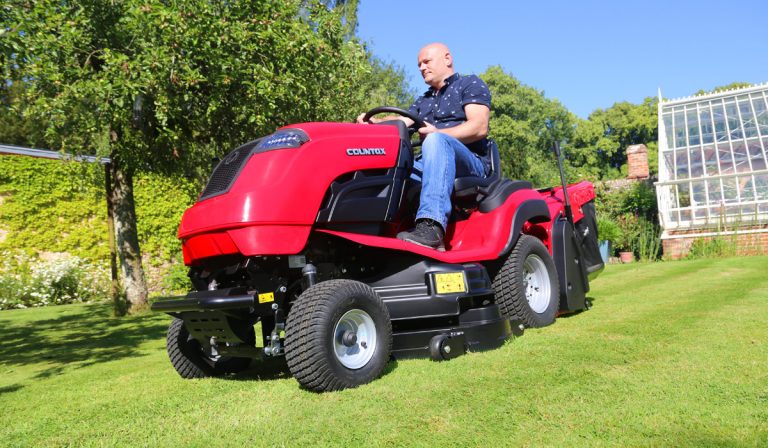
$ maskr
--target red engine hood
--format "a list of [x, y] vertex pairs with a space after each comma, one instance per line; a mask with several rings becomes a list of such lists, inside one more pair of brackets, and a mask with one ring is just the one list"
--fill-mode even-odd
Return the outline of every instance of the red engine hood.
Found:
[[[179, 238], [184, 239], [199, 234], [256, 225], [293, 225], [304, 226], [313, 224], [322, 200], [331, 182], [343, 174], [359, 170], [389, 168], [395, 165], [400, 144], [397, 128], [390, 126], [379, 126], [333, 123], [306, 123], [290, 126], [303, 130], [311, 140], [298, 148], [281, 149], [252, 155], [228, 192], [196, 203], [184, 213], [178, 232]], [[385, 151], [369, 156], [349, 156], [347, 149], [380, 148]]]

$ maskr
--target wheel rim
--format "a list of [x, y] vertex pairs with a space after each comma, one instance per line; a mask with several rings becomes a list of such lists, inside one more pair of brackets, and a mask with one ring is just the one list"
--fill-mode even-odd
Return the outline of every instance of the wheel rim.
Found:
[[[371, 359], [377, 348], [377, 338], [375, 325], [373, 320], [368, 313], [359, 309], [354, 309], [347, 312], [340, 318], [335, 327], [333, 334], [333, 339], [334, 353], [338, 361], [347, 368], [352, 369], [358, 369], [364, 367]], [[355, 340], [350, 346], [350, 335], [355, 335]], [[345, 341], [345, 334], [347, 337]]]
[[532, 254], [526, 258], [524, 263], [523, 284], [526, 298], [531, 309], [536, 313], [540, 314], [546, 311], [550, 302], [551, 294], [548, 271], [545, 263], [539, 256]]

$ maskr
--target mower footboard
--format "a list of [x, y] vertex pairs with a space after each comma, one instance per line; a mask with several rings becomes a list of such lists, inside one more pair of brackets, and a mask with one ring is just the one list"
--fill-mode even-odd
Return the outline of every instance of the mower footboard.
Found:
[[255, 348], [254, 324], [257, 320], [256, 313], [271, 311], [269, 305], [259, 304], [254, 295], [246, 292], [245, 288], [228, 288], [219, 290], [193, 292], [182, 298], [170, 298], [153, 303], [151, 307], [153, 311], [164, 312], [182, 320], [190, 337], [196, 340], [204, 347], [214, 346], [219, 354], [223, 355], [255, 358], [261, 355], [261, 351]]
[[[520, 336], [523, 332], [523, 327], [519, 321], [506, 319], [501, 314], [496, 303], [482, 307], [468, 310], [461, 314], [455, 319], [441, 326], [408, 330], [393, 331], [393, 341], [392, 354], [396, 359], [416, 358], [429, 356], [436, 360], [453, 358], [459, 356], [467, 351], [475, 352], [488, 350], [500, 347], [508, 339], [513, 335]], [[445, 341], [441, 343], [450, 347], [448, 351], [436, 351], [434, 346], [441, 338]]]

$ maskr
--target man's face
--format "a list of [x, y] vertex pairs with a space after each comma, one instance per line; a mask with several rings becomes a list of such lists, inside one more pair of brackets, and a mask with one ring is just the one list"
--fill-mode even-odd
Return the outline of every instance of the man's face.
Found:
[[425, 83], [433, 87], [437, 88], [441, 86], [443, 80], [453, 73], [452, 62], [451, 56], [447, 48], [441, 45], [430, 45], [422, 49], [418, 56], [418, 66]]

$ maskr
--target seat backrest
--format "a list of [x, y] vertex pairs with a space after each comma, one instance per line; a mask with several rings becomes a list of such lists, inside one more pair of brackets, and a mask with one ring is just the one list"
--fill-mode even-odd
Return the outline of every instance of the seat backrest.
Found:
[[487, 194], [487, 188], [501, 179], [501, 165], [499, 149], [494, 140], [487, 139], [487, 150], [490, 155], [490, 170], [487, 176], [483, 177], [471, 176], [456, 178], [454, 182], [454, 198], [470, 198], [474, 195], [478, 200], [477, 195]]

